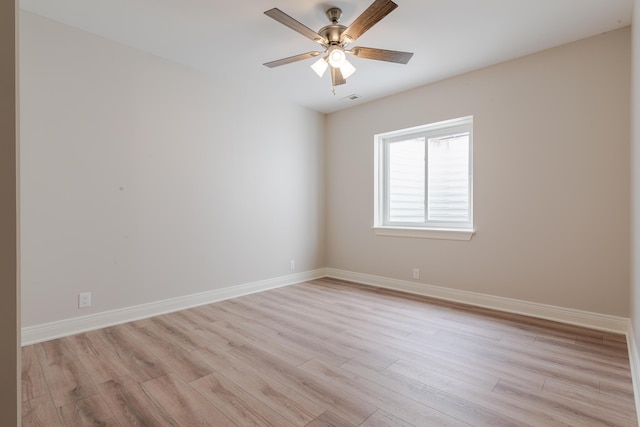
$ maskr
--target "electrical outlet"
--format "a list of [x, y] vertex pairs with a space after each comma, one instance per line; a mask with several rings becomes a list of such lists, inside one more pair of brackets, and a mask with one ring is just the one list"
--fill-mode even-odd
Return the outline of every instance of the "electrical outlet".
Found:
[[84, 308], [89, 307], [92, 305], [91, 300], [91, 294], [90, 292], [86, 292], [84, 293], [79, 293], [78, 296], [78, 307], [80, 308]]
[[295, 260], [290, 260], [290, 270], [295, 270], [296, 267]]
[[419, 268], [413, 268], [413, 273], [412, 275], [413, 279], [419, 279], [420, 277], [420, 272]]

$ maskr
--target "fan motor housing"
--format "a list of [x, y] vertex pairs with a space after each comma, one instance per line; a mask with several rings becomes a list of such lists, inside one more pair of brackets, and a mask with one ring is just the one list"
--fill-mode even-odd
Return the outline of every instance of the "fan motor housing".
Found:
[[341, 35], [347, 28], [346, 26], [338, 24], [332, 24], [324, 27], [318, 31], [318, 34], [325, 38], [325, 39], [329, 41], [329, 44], [340, 44]]

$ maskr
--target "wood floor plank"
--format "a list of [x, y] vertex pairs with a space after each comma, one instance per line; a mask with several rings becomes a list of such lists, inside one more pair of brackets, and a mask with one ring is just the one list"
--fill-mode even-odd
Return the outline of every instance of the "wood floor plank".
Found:
[[258, 400], [220, 373], [214, 373], [189, 383], [191, 386], [229, 418], [239, 425], [245, 427], [267, 427], [271, 426], [294, 427], [295, 425], [290, 422], [268, 406]]
[[148, 349], [153, 352], [155, 356], [162, 360], [171, 370], [181, 376], [184, 381], [189, 382], [213, 373], [212, 369], [190, 352], [172, 340], [166, 338], [161, 329], [156, 329], [153, 325], [130, 332], [131, 336]]
[[[172, 321], [170, 314], [151, 318], [151, 322], [157, 330], [161, 331], [165, 339], [170, 339], [174, 341], [179, 345], [183, 346], [188, 351], [194, 351], [198, 349], [207, 347], [211, 344], [206, 340], [195, 334], [193, 334], [185, 327], [178, 322]], [[149, 330], [152, 326], [145, 328]]]
[[[233, 313], [234, 315], [244, 319], [244, 321], [257, 321], [259, 322], [262, 317], [261, 313], [255, 310], [251, 306], [244, 303], [242, 298], [236, 298], [234, 299], [226, 300], [216, 305], [218, 308], [223, 310], [227, 313]], [[251, 294], [247, 298], [251, 299]]]
[[600, 381], [600, 393], [616, 399], [631, 404], [631, 402], [635, 402], [634, 397], [634, 389], [632, 381], [610, 381], [606, 379]]
[[68, 345], [65, 339], [60, 339], [37, 344], [35, 346], [35, 350], [42, 367], [54, 404], [58, 407], [83, 399], [98, 393], [98, 391], [90, 376], [72, 350]]
[[319, 416], [305, 426], [306, 427], [358, 427], [353, 424], [349, 423], [338, 416], [329, 411], [325, 411]]
[[462, 334], [442, 331], [431, 339], [430, 345], [463, 353], [466, 352], [473, 353], [477, 358], [517, 367], [539, 374], [569, 381], [574, 381], [578, 383], [597, 386], [601, 378], [605, 377], [611, 380], [624, 381], [628, 379], [626, 374], [607, 369], [600, 365], [592, 363], [583, 363], [583, 361], [542, 351], [537, 351], [534, 347], [524, 348], [498, 348], [487, 341]]
[[287, 327], [289, 325], [274, 321], [264, 321], [260, 324], [245, 324], [255, 331], [259, 334], [270, 337], [270, 340], [278, 342], [285, 346], [294, 348], [299, 351], [306, 349], [312, 357], [321, 358], [335, 364], [342, 364], [349, 360], [350, 356], [338, 351], [328, 344], [323, 340], [319, 340], [315, 337], [308, 334], [301, 333]]
[[376, 408], [346, 392], [329, 386], [303, 371], [300, 371], [265, 352], [251, 346], [245, 346], [233, 350], [228, 353], [268, 375], [275, 380], [284, 384], [298, 393], [322, 405], [327, 409], [349, 422], [358, 425], [374, 412]]
[[123, 364], [109, 346], [105, 345], [98, 332], [88, 332], [65, 338], [65, 340], [68, 344], [87, 371], [91, 372], [92, 379], [97, 383], [103, 382], [130, 374], [129, 370]]
[[22, 394], [22, 401], [32, 400], [39, 397], [48, 395], [49, 391], [43, 371], [35, 351], [34, 345], [21, 348], [21, 370], [22, 386], [21, 390]]
[[189, 318], [189, 322], [193, 322], [197, 324], [192, 326], [192, 332], [196, 334], [206, 341], [208, 344], [205, 348], [214, 345], [215, 347], [225, 351], [232, 349], [236, 345], [240, 344], [245, 341], [240, 337], [233, 334], [230, 334], [223, 328], [229, 323], [223, 320], [209, 321], [202, 318], [196, 308], [183, 311], [183, 316]]
[[[173, 324], [180, 324], [184, 328], [192, 331], [200, 329], [203, 326], [205, 326], [210, 323], [216, 322], [212, 320], [206, 320], [202, 317], [197, 315], [197, 312], [195, 308], [169, 313], [163, 316]], [[149, 324], [145, 326], [150, 326]]]
[[101, 395], [97, 394], [90, 397], [61, 407], [59, 413], [67, 426], [103, 426], [107, 427], [116, 426], [120, 426], [120, 424], [114, 417], [110, 409], [104, 401]]
[[273, 380], [266, 374], [226, 353], [220, 353], [212, 348], [197, 351], [196, 353], [200, 358], [260, 401], [273, 409], [296, 426], [303, 426], [325, 411], [324, 407], [283, 384]]
[[559, 397], [563, 399], [573, 400], [580, 403], [587, 402], [593, 409], [631, 420], [635, 420], [636, 415], [629, 401], [601, 393], [598, 388], [573, 384], [551, 378], [547, 378], [541, 393]]
[[22, 402], [22, 427], [63, 427], [64, 425], [55, 406], [51, 396], [49, 394]]
[[[358, 306], [346, 307], [343, 304], [339, 307], [340, 302], [328, 305], [324, 305], [315, 308], [313, 303], [309, 303], [299, 302], [302, 307], [307, 307], [308, 312], [312, 312], [317, 316], [317, 320], [321, 322], [323, 318], [334, 318], [341, 322], [349, 322], [358, 326], [372, 328], [375, 330], [384, 330], [397, 335], [407, 335], [415, 331], [414, 326], [403, 325], [399, 322], [389, 322], [383, 319], [378, 319], [370, 307], [358, 308]], [[280, 299], [276, 298], [272, 298], [273, 302], [277, 305]], [[299, 300], [304, 302], [304, 297]]]
[[[371, 361], [375, 360], [382, 365], [386, 366], [394, 362], [395, 358], [381, 353], [373, 349], [364, 349], [358, 345], [354, 345], [350, 339], [343, 339], [340, 334], [349, 327], [349, 323], [330, 322], [320, 321], [316, 318], [307, 316], [308, 306], [302, 307], [298, 310], [287, 310], [281, 307], [272, 307], [265, 305], [266, 309], [271, 311], [271, 316], [261, 319], [260, 323], [250, 322], [245, 322], [237, 326], [251, 329], [261, 336], [266, 336], [280, 340], [290, 347], [294, 345], [300, 352], [305, 351], [310, 357], [298, 363], [303, 363], [313, 357], [325, 358], [331, 362], [338, 363], [343, 362], [353, 357], [364, 357]], [[258, 310], [264, 310], [261, 306]]]
[[[417, 427], [405, 421], [388, 413], [383, 410], [379, 409], [360, 425], [360, 427]], [[460, 425], [466, 425], [465, 423]]]
[[[425, 356], [421, 358], [418, 356], [412, 356], [410, 361], [405, 360], [404, 357], [398, 360], [388, 367], [389, 370], [394, 370], [400, 365], [404, 368], [404, 372], [413, 371], [412, 377], [420, 380], [426, 382], [435, 375], [447, 377], [464, 381], [474, 386], [487, 389], [492, 390], [501, 378], [484, 370], [477, 369], [473, 366], [466, 366], [455, 361], [449, 362], [441, 358]], [[418, 363], [419, 358], [421, 359]]]
[[[499, 394], [453, 379], [433, 377], [429, 384], [424, 384], [423, 389], [417, 392], [415, 398], [420, 401], [445, 413], [450, 414], [457, 414], [458, 418], [462, 419], [475, 426], [479, 424], [486, 425], [527, 425], [544, 427], [549, 426], [574, 426], [565, 422], [552, 411], [542, 411], [523, 400], [515, 399], [509, 396]], [[473, 414], [479, 417], [474, 420]], [[402, 373], [393, 372], [397, 375]]]
[[536, 338], [531, 348], [534, 350], [542, 349], [546, 354], [554, 354], [569, 358], [573, 361], [580, 361], [587, 365], [591, 365], [600, 366], [605, 365], [611, 369], [616, 369], [627, 378], [630, 373], [629, 368], [628, 354], [619, 352], [617, 349], [613, 350], [608, 350], [604, 344], [597, 345], [592, 343], [569, 343], [550, 339]]
[[[398, 329], [394, 326], [386, 325], [389, 327], [383, 328], [373, 320], [369, 321], [360, 317], [356, 319], [352, 316], [348, 316], [353, 312], [336, 310], [334, 305], [328, 307], [322, 306], [317, 306], [313, 302], [309, 303], [304, 303], [304, 299], [300, 299], [294, 307], [281, 307], [274, 303], [261, 305], [267, 307], [274, 314], [270, 319], [279, 319], [286, 323], [292, 319], [297, 320], [293, 325], [300, 323], [308, 325], [318, 325], [312, 335], [317, 337], [321, 334], [328, 337], [336, 336], [346, 331], [355, 330], [353, 329], [364, 331], [383, 336], [406, 336], [407, 328]], [[286, 316], [283, 320], [282, 316]], [[304, 331], [298, 331], [304, 333]]]
[[[426, 368], [424, 373], [417, 372], [417, 366], [405, 363], [399, 363], [387, 369], [378, 370], [359, 361], [353, 360], [343, 366], [343, 368], [391, 389], [396, 390], [443, 412], [454, 416], [472, 425], [491, 425], [505, 422], [502, 418], [512, 418], [525, 424], [538, 425], [553, 425], [553, 419], [546, 416], [531, 416], [525, 408], [519, 408], [510, 401], [493, 397], [492, 392], [485, 387], [478, 387], [464, 380], [456, 379]], [[411, 388], [405, 385], [411, 380]]]
[[22, 351], [23, 426], [67, 426], [102, 425], [138, 426], [260, 426], [295, 427], [341, 426], [348, 427], [499, 426], [638, 426], [626, 339], [623, 335], [507, 313], [326, 278], [311, 281], [24, 347]]
[[451, 351], [447, 349], [434, 349], [431, 342], [414, 344], [408, 337], [382, 338], [352, 331], [342, 334], [356, 342], [363, 348], [377, 348], [396, 358], [396, 364], [400, 359], [405, 364], [409, 363], [418, 370], [423, 370], [422, 375], [428, 375], [431, 371], [440, 374], [445, 374], [453, 378], [459, 378], [471, 384], [482, 386], [491, 390], [501, 376], [506, 376], [525, 379], [527, 383], [540, 389], [545, 377], [510, 367], [494, 366], [496, 361], [486, 361], [480, 360], [472, 353]]
[[293, 346], [288, 342], [281, 340], [274, 340], [270, 334], [263, 334], [245, 326], [247, 322], [233, 324], [226, 322], [219, 322], [212, 327], [222, 335], [227, 336], [232, 342], [230, 349], [247, 344], [262, 348], [281, 359], [295, 366], [305, 362], [313, 358], [308, 349], [298, 346]]
[[211, 319], [220, 320], [226, 321], [231, 323], [242, 322], [253, 319], [250, 317], [246, 317], [240, 314], [235, 313], [232, 309], [234, 307], [229, 307], [224, 305], [225, 300], [221, 302], [216, 304], [211, 304], [195, 308], [199, 312], [203, 315]]
[[425, 386], [411, 392], [411, 388], [402, 385], [398, 388], [399, 380], [393, 384], [386, 378], [379, 380], [383, 376], [378, 376], [371, 379], [352, 375], [349, 371], [324, 364], [318, 360], [314, 360], [300, 367], [309, 371], [351, 394], [412, 424], [419, 426], [427, 425], [450, 426], [468, 425], [477, 427], [482, 426], [524, 426], [528, 425], [495, 411], [491, 411], [444, 393], [429, 392], [429, 399], [425, 399]]
[[340, 368], [361, 378], [366, 379], [380, 386], [410, 398], [415, 398], [424, 388], [424, 381], [420, 381], [413, 377], [399, 375], [388, 369], [379, 367], [366, 361], [359, 359], [351, 359], [350, 361], [340, 366]]
[[225, 415], [175, 374], [172, 373], [167, 375], [147, 381], [142, 384], [143, 389], [155, 400], [157, 406], [162, 406], [176, 421], [178, 425], [191, 426], [235, 427], [238, 425], [233, 422]]
[[637, 421], [624, 418], [614, 414], [610, 414], [599, 411], [592, 406], [589, 401], [583, 402], [563, 398], [556, 395], [551, 396], [522, 389], [505, 381], [501, 381], [494, 390], [495, 393], [515, 397], [520, 400], [527, 400], [533, 408], [538, 408], [541, 412], [552, 411], [557, 420], [561, 420], [569, 425], [575, 426], [577, 425], [587, 427], [595, 426], [608, 427], [633, 427], [637, 425]]
[[[444, 372], [453, 371], [453, 377], [463, 377], [469, 372], [469, 376], [465, 381], [470, 382], [469, 378], [475, 378], [476, 382], [490, 381], [491, 377], [509, 379], [514, 382], [518, 382], [535, 390], [542, 390], [546, 377], [538, 373], [523, 368], [514, 364], [504, 363], [498, 358], [483, 357], [472, 351], [456, 351], [452, 349], [434, 345], [433, 336], [422, 340], [426, 343], [430, 343], [428, 347], [417, 348], [409, 343], [416, 338], [411, 336], [402, 341], [394, 341], [398, 347], [410, 349], [412, 352], [405, 352], [400, 356], [404, 361], [412, 364], [417, 368], [428, 367], [431, 372], [438, 369], [432, 369], [444, 360], [448, 365]], [[433, 366], [429, 361], [434, 357], [437, 362]]]
[[141, 382], [161, 376], [165, 375], [172, 371], [146, 347], [140, 345], [127, 331], [125, 327], [116, 326], [99, 330], [98, 333], [103, 341], [116, 356], [119, 360], [137, 380]]
[[117, 420], [123, 426], [176, 426], [177, 422], [168, 414], [162, 406], [157, 406], [154, 400], [152, 400], [142, 388], [140, 384], [133, 380], [128, 381], [124, 381], [119, 380], [110, 380], [104, 383], [98, 385], [102, 396]]

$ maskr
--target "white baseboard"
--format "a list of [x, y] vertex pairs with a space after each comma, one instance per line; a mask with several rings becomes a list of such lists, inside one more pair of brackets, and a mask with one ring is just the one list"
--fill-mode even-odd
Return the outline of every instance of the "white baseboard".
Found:
[[350, 281], [434, 298], [519, 314], [580, 326], [622, 334], [627, 334], [628, 318], [614, 316], [513, 299], [454, 289], [395, 279], [329, 268], [325, 270], [328, 277]]
[[[564, 323], [624, 334], [628, 332], [629, 319], [625, 318], [548, 305], [460, 290], [330, 268], [322, 268], [315, 270], [248, 283], [180, 297], [77, 317], [22, 328], [22, 345], [27, 345], [149, 317], [202, 305], [324, 277], [329, 277], [445, 300], [557, 321]], [[636, 367], [640, 370], [640, 362]]]
[[180, 310], [233, 298], [258, 292], [316, 279], [326, 276], [326, 269], [319, 269], [310, 271], [233, 286], [195, 294], [118, 309], [22, 328], [21, 333], [23, 346], [88, 331], [102, 328]]

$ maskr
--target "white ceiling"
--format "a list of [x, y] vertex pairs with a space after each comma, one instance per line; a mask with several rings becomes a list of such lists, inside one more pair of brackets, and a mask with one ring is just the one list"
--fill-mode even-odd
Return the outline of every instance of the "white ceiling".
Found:
[[[317, 44], [263, 14], [265, 10], [277, 7], [313, 30], [318, 30], [329, 23], [324, 12], [328, 7], [337, 6], [343, 10], [341, 24], [348, 26], [373, 0], [116, 0], [20, 0], [21, 8], [124, 44], [213, 74], [238, 85], [238, 91], [250, 91], [257, 84], [290, 101], [326, 113], [335, 111], [462, 73], [615, 29], [630, 25], [633, 0], [393, 0], [400, 6], [358, 39], [354, 45], [415, 52], [409, 64], [403, 65], [350, 57], [358, 71], [332, 94], [329, 72], [321, 79], [309, 68], [314, 58], [272, 69], [262, 66], [266, 62], [318, 49]], [[361, 96], [357, 101], [340, 100], [352, 93]]]

